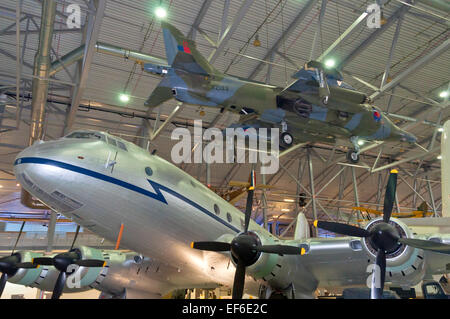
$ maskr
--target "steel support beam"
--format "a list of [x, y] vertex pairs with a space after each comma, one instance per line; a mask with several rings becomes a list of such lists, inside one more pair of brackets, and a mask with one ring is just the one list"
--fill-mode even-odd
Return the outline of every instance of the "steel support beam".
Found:
[[106, 5], [106, 0], [90, 0], [96, 2], [96, 10], [95, 15], [91, 14], [88, 19], [85, 45], [82, 65], [81, 66], [81, 71], [79, 75], [79, 82], [73, 93], [71, 106], [66, 119], [65, 133], [69, 132], [74, 124], [77, 110], [81, 102], [81, 99], [87, 84], [88, 75], [95, 51], [102, 21]]
[[[73, 29], [54, 29], [54, 34], [61, 33], [80, 33], [81, 29], [75, 28]], [[16, 33], [16, 31], [0, 31], [0, 36], [6, 36], [15, 35]], [[31, 34], [39, 34], [40, 32], [40, 30], [29, 30], [28, 33]], [[26, 19], [27, 19], [27, 17], [23, 17], [25, 18], [19, 19], [22, 21]]]
[[[313, 215], [314, 220], [317, 220], [317, 212], [316, 199], [314, 183], [313, 165], [310, 151], [308, 148], [307, 153], [307, 154], [309, 169], [310, 189], [311, 190], [310, 194], [312, 203], [312, 207]], [[314, 229], [315, 234], [316, 238], [318, 235], [317, 228]]]
[[[360, 207], [359, 197], [357, 179], [356, 181], [356, 176], [355, 167], [351, 167], [352, 177], [353, 182], [353, 186], [355, 205], [358, 207]], [[357, 214], [357, 220], [360, 220], [360, 212], [358, 209]], [[359, 222], [358, 223], [359, 225]]]
[[22, 0], [18, 0], [20, 1], [16, 1], [16, 33], [15, 31], [16, 39], [16, 116], [18, 120], [20, 109], [20, 92], [21, 74], [22, 70], [21, 63], [20, 37], [20, 17], [22, 4]]
[[201, 8], [188, 34], [188, 38], [191, 39], [195, 40], [196, 36], [197, 29], [198, 29], [211, 4], [212, 4], [212, 0], [204, 0]]
[[328, 57], [332, 56], [341, 43], [343, 43], [363, 21], [364, 21], [368, 14], [367, 12], [363, 12], [344, 32], [340, 35], [336, 41], [323, 52], [317, 59], [318, 60], [316, 61], [323, 62], [326, 57]]
[[427, 182], [427, 186], [433, 211], [433, 217], [437, 217], [437, 210], [435, 202], [433, 193], [431, 184], [429, 178], [428, 180], [428, 175], [426, 175]]
[[220, 32], [219, 32], [217, 41], [219, 42], [221, 37], [222, 37], [226, 30], [227, 23], [228, 19], [229, 8], [230, 4], [230, 0], [224, 0], [223, 13], [222, 11], [221, 27]]
[[[266, 60], [270, 59], [271, 55], [276, 52], [286, 39], [293, 33], [296, 28], [306, 17], [311, 11], [314, 7], [314, 5], [318, 0], [309, 0], [307, 2], [299, 13], [294, 19], [285, 31], [284, 31], [282, 35], [268, 51], [263, 59]], [[260, 62], [250, 74], [248, 77], [249, 79], [253, 79], [263, 67], [265, 63]]]
[[318, 40], [319, 36], [322, 40], [322, 25], [323, 17], [324, 17], [328, 0], [322, 0], [320, 12], [317, 23], [316, 32], [315, 32], [313, 41], [310, 54], [309, 61], [314, 60]]
[[[155, 130], [153, 132], [149, 132], [150, 140], [151, 141], [153, 141], [161, 132], [172, 120], [177, 114], [181, 111], [183, 103], [177, 103], [176, 107], [175, 107], [163, 123]], [[156, 127], [156, 120], [155, 122], [155, 129]]]
[[437, 147], [427, 153], [416, 154], [416, 155], [388, 164], [371, 170], [371, 174], [372, 173], [386, 169], [408, 162], [433, 154], [439, 151], [440, 151], [440, 147]]
[[247, 12], [255, 0], [245, 0], [242, 4], [236, 15], [233, 20], [228, 26], [224, 33], [221, 37], [218, 43], [217, 48], [214, 49], [208, 59], [208, 60], [212, 65], [220, 54], [221, 54], [231, 38], [231, 37], [245, 16]]
[[354, 50], [339, 64], [339, 68], [342, 69], [347, 65], [357, 56], [368, 47], [386, 31], [399, 17], [404, 15], [408, 10], [409, 12], [410, 7], [403, 5], [388, 18], [387, 22], [378, 29], [370, 34], [371, 35], [367, 38]]
[[[380, 89], [382, 89], [386, 83], [386, 82], [388, 78], [391, 66], [392, 60], [398, 40], [398, 39], [404, 17], [403, 15], [398, 18], [396, 29], [393, 38], [390, 50], [389, 55], [383, 75], [382, 80], [380, 85]], [[389, 104], [387, 110], [389, 113]]]
[[415, 72], [429, 63], [434, 59], [440, 55], [448, 50], [450, 46], [450, 39], [448, 39], [442, 43], [437, 47], [435, 48], [429, 53], [415, 62], [412, 66], [410, 66], [395, 77], [392, 81], [388, 83], [384, 86], [378, 91], [372, 94], [370, 97], [373, 100], [379, 97], [383, 92], [388, 91], [392, 89], [399, 84], [408, 76], [414, 72]]

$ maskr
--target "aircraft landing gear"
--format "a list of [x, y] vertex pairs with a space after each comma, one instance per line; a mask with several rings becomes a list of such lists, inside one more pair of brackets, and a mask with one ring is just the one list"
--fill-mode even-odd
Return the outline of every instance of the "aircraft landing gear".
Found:
[[358, 137], [354, 136], [353, 135], [350, 139], [350, 140], [355, 148], [350, 150], [347, 152], [347, 160], [351, 163], [355, 164], [359, 162], [360, 156], [360, 148], [358, 144]]
[[353, 149], [347, 152], [347, 160], [351, 163], [355, 164], [359, 162], [359, 157], [360, 159], [359, 152]]
[[280, 136], [280, 145], [285, 148], [288, 148], [292, 146], [294, 141], [293, 137], [290, 133], [286, 132], [283, 132]]

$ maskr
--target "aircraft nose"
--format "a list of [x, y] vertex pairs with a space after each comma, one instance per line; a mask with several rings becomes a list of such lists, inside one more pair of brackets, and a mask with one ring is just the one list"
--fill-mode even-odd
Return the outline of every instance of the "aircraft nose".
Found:
[[15, 177], [22, 185], [26, 185], [24, 178], [36, 175], [40, 176], [36, 178], [46, 178], [45, 172], [49, 169], [42, 168], [39, 164], [41, 164], [49, 159], [56, 159], [60, 153], [65, 150], [61, 147], [61, 142], [57, 140], [55, 141], [45, 141], [38, 140], [30, 146], [26, 148], [17, 155], [13, 164]]
[[16, 178], [23, 186], [23, 173], [27, 170], [29, 165], [25, 164], [24, 161], [29, 158], [33, 158], [38, 157], [41, 152], [40, 150], [40, 146], [44, 144], [44, 142], [39, 140], [33, 144], [33, 145], [26, 148], [19, 153], [16, 157], [14, 163], [14, 173], [16, 177]]
[[16, 157], [15, 162], [19, 159], [27, 157], [33, 157], [37, 156], [40, 152], [40, 147], [38, 146], [45, 144], [45, 142], [41, 140], [37, 140], [33, 145], [26, 148], [19, 153]]

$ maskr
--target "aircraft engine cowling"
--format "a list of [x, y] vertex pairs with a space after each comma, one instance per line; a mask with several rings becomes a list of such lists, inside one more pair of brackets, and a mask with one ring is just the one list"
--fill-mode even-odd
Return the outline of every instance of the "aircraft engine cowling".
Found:
[[[153, 261], [134, 252], [124, 252], [117, 250], [101, 250], [88, 247], [83, 246], [75, 248], [82, 260], [94, 259], [99, 260], [104, 260], [106, 263], [104, 267], [86, 267], [73, 265], [76, 270], [72, 274], [68, 275], [65, 287], [62, 293], [75, 293], [95, 289], [101, 292], [100, 298], [128, 298], [133, 297], [132, 292], [140, 292], [134, 297], [150, 296], [148, 290], [148, 277], [147, 270], [151, 273], [158, 272], [159, 267], [157, 262]], [[8, 278], [9, 282], [39, 289], [45, 291], [53, 291], [59, 272], [54, 266], [40, 266], [35, 269], [18, 269], [14, 275]], [[16, 253], [21, 255], [21, 262], [31, 262], [33, 258], [39, 257], [43, 257], [42, 254], [26, 251]], [[159, 297], [155, 295], [151, 298]], [[140, 272], [140, 269], [146, 270]]]
[[[9, 277], [8, 280], [9, 282], [26, 286], [31, 286], [37, 279], [40, 275], [42, 269], [39, 268], [31, 269], [18, 268], [14, 275]], [[24, 263], [25, 262], [31, 262], [33, 258], [40, 257], [42, 256], [42, 254], [29, 251], [19, 251], [14, 254], [20, 255], [20, 262]]]
[[[418, 284], [423, 279], [425, 272], [424, 254], [423, 250], [401, 244], [399, 244], [394, 251], [388, 252], [386, 255], [386, 282], [390, 282], [394, 285], [409, 287]], [[392, 217], [389, 223], [394, 226], [401, 238], [413, 238], [413, 234], [410, 230], [404, 223]], [[362, 240], [363, 247], [366, 251], [370, 259], [367, 264], [374, 264], [376, 256], [376, 250], [370, 238], [363, 238]], [[366, 230], [370, 230], [378, 224], [383, 222], [382, 218], [371, 221], [366, 227]]]
[[[248, 294], [258, 294], [259, 284], [270, 285], [271, 288], [280, 291], [285, 291], [289, 289], [293, 283], [298, 288], [309, 288], [316, 285], [313, 278], [307, 279], [302, 278], [302, 282], [298, 283], [296, 279], [291, 276], [292, 272], [299, 269], [294, 269], [302, 266], [292, 260], [299, 257], [295, 255], [283, 255], [261, 252], [254, 252], [253, 256], [249, 256], [246, 274], [255, 280], [246, 280], [245, 289]], [[232, 253], [217, 254], [216, 252], [204, 251], [203, 255], [207, 266], [206, 271], [213, 279], [224, 284], [233, 282], [234, 273], [238, 262]], [[254, 238], [257, 246], [262, 246], [286, 244], [286, 241], [281, 242], [274, 237], [269, 237], [261, 235], [258, 230], [252, 230], [247, 233]], [[231, 242], [235, 237], [231, 235], [223, 235], [216, 240], [219, 242]], [[232, 263], [235, 267], [229, 267], [230, 259]], [[295, 248], [298, 245], [293, 243]], [[302, 247], [298, 247], [299, 251]]]
[[[45, 291], [53, 291], [59, 272], [54, 266], [40, 266], [35, 269], [18, 269], [15, 275], [8, 279], [9, 282], [39, 289]], [[108, 266], [102, 268], [98, 267], [81, 267], [74, 265], [76, 270], [68, 277], [66, 285], [63, 291], [65, 293], [72, 293], [85, 291], [91, 289], [90, 285], [97, 279], [103, 268], [107, 268]], [[82, 259], [97, 259], [104, 260], [102, 250], [95, 249], [87, 247], [80, 247], [75, 248], [80, 255]], [[21, 256], [22, 262], [31, 262], [33, 258], [40, 257], [45, 257], [41, 254], [27, 251], [18, 252]], [[56, 255], [55, 253], [49, 257]]]

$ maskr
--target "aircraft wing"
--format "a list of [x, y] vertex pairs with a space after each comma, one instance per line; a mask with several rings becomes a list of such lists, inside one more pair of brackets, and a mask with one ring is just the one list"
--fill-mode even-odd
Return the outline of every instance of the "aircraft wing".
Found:
[[172, 90], [168, 79], [165, 76], [158, 85], [153, 91], [149, 97], [146, 101], [144, 105], [150, 107], [156, 107], [168, 100], [172, 98], [173, 96]]
[[270, 112], [272, 114], [266, 114], [258, 115], [253, 113], [248, 115], [242, 116], [241, 117], [238, 123], [231, 125], [232, 128], [241, 128], [246, 132], [249, 128], [253, 128], [257, 130], [261, 128], [267, 128], [270, 136], [270, 128], [279, 128], [281, 132], [280, 124], [282, 120], [286, 121], [289, 127], [292, 127], [291, 132], [295, 138], [296, 143], [317, 142], [323, 142], [331, 144], [335, 144], [337, 135], [344, 136], [348, 133], [347, 132], [338, 127], [329, 127], [318, 130], [316, 126], [321, 125], [313, 120], [300, 119], [296, 114], [284, 112], [277, 114]]
[[[297, 261], [291, 260], [290, 263], [296, 263], [302, 267], [304, 271], [316, 281], [318, 288], [329, 288], [359, 286], [365, 287], [368, 278], [371, 273], [368, 269], [368, 265], [373, 263], [374, 257], [369, 254], [364, 246], [363, 240], [352, 237], [338, 237], [334, 238], [310, 238], [302, 242], [301, 246], [306, 248], [306, 253], [299, 257], [291, 257], [299, 259]], [[420, 282], [423, 278], [424, 273], [433, 274], [438, 274], [442, 272], [450, 262], [450, 254], [445, 254], [408, 248], [401, 253], [411, 256], [410, 258], [394, 261], [388, 259], [386, 273], [386, 284], [394, 286], [414, 286]], [[414, 237], [422, 239], [427, 239], [439, 237], [442, 243], [450, 243], [450, 235], [439, 234], [438, 236], [432, 235]]]
[[368, 96], [361, 92], [356, 91], [355, 89], [343, 81], [343, 76], [339, 71], [325, 68], [321, 63], [314, 61], [309, 61], [303, 68], [293, 75], [296, 80], [279, 94], [279, 102], [296, 101], [300, 98], [312, 104], [319, 105], [326, 105], [327, 108], [350, 113], [356, 113], [361, 111], [361, 105], [369, 102]]

